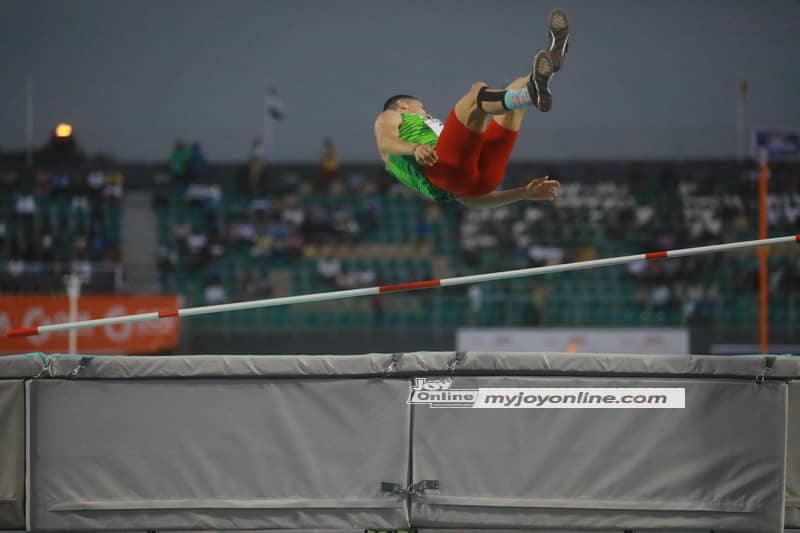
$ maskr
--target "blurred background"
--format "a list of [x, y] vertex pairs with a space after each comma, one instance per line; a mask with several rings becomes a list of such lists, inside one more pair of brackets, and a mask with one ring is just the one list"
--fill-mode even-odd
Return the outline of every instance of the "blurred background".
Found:
[[[759, 177], [769, 178], [764, 212], [769, 237], [800, 233], [800, 91], [799, 1], [510, 1], [243, 1], [0, 1], [0, 328], [281, 296], [446, 277], [756, 238], [759, 234]], [[641, 353], [755, 353], [759, 351], [759, 258], [752, 250], [445, 289], [128, 325], [0, 341], [0, 353], [76, 350], [81, 353], [354, 353], [422, 350], [621, 351]], [[387, 175], [377, 154], [371, 126], [385, 99], [395, 93], [414, 93], [441, 119], [475, 80], [499, 86], [529, 71], [532, 55], [547, 44], [546, 17], [553, 7], [563, 7], [571, 14], [571, 45], [563, 68], [552, 80], [553, 111], [529, 111], [502, 187], [517, 186], [544, 174], [562, 181], [555, 203], [521, 203], [492, 211], [428, 202]], [[800, 255], [795, 245], [770, 249], [766, 282], [770, 353], [800, 353]], [[757, 163], [759, 149], [768, 156], [768, 167]]]

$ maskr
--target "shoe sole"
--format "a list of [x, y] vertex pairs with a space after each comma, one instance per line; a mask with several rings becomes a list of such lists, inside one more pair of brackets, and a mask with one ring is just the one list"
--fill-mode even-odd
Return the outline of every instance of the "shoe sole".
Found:
[[550, 43], [548, 50], [551, 54], [553, 63], [553, 72], [559, 72], [568, 48], [569, 34], [569, 20], [566, 12], [561, 9], [554, 9], [550, 14], [548, 24]]
[[535, 106], [541, 111], [545, 112], [550, 110], [552, 106], [552, 98], [549, 89], [549, 82], [553, 74], [553, 63], [550, 52], [546, 50], [541, 50], [536, 55], [534, 59], [531, 79], [529, 81], [529, 93]]

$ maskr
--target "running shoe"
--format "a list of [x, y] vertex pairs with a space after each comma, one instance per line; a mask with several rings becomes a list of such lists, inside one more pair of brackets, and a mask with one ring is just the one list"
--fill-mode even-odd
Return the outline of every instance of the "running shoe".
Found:
[[567, 13], [561, 9], [555, 9], [550, 13], [548, 25], [550, 43], [548, 49], [551, 55], [553, 66], [553, 72], [558, 72], [560, 69], [568, 49], [569, 33], [569, 23]]
[[549, 87], [550, 80], [554, 72], [553, 67], [553, 62], [550, 52], [546, 50], [540, 50], [534, 58], [532, 72], [528, 82], [528, 91], [534, 106], [538, 109], [543, 112], [549, 111], [552, 105], [552, 99]]

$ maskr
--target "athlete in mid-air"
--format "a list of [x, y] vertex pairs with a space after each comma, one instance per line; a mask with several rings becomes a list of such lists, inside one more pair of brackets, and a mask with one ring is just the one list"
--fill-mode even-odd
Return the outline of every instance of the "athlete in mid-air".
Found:
[[375, 122], [375, 133], [378, 149], [388, 171], [405, 185], [438, 202], [458, 201], [469, 207], [484, 208], [496, 207], [522, 200], [551, 200], [556, 197], [559, 182], [545, 177], [532, 180], [526, 187], [496, 191], [504, 177], [508, 160], [512, 151], [527, 108], [531, 105], [544, 112], [550, 110], [552, 102], [549, 86], [551, 76], [561, 68], [568, 47], [569, 27], [567, 15], [562, 9], [554, 9], [549, 16], [549, 47], [536, 53], [531, 74], [518, 78], [503, 90], [490, 89], [485, 83], [478, 82], [457, 102], [444, 123], [429, 115], [422, 101], [414, 96], [403, 94], [390, 97]]

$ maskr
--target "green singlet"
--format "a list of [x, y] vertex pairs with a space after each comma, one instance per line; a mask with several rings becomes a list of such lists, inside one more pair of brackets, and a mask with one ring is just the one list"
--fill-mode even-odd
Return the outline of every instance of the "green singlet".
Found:
[[[445, 203], [453, 201], [455, 197], [450, 193], [439, 188], [429, 182], [422, 168], [416, 161], [413, 155], [403, 156], [393, 155], [388, 157], [386, 168], [388, 172], [406, 186], [437, 202]], [[399, 130], [399, 138], [403, 141], [432, 146], [437, 145], [439, 132], [432, 128], [438, 126], [440, 131], [441, 123], [433, 119], [427, 119], [421, 115], [411, 114], [403, 114]]]

